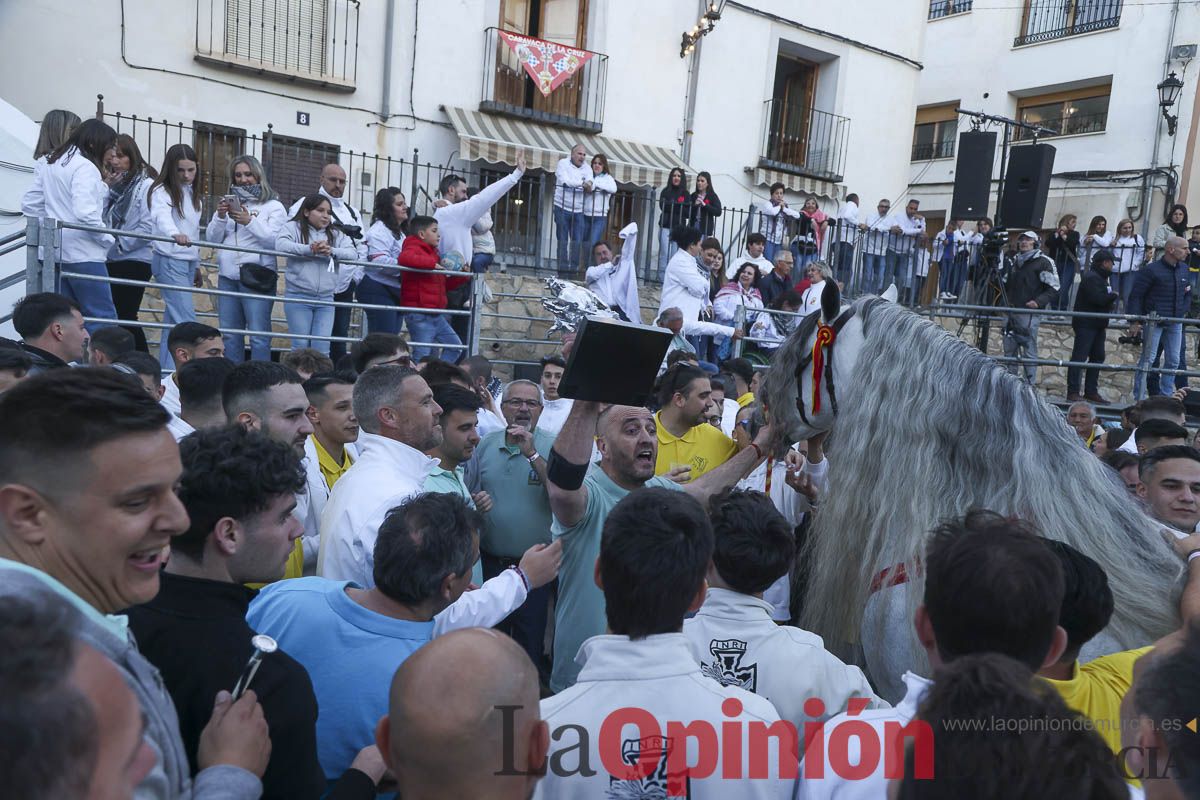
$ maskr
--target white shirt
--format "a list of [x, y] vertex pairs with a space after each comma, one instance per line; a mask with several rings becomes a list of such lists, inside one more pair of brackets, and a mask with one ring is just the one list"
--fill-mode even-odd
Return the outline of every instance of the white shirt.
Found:
[[[102, 214], [108, 191], [96, 166], [77, 149], [71, 148], [53, 164], [48, 164], [43, 156], [34, 163], [34, 182], [22, 197], [21, 211], [27, 218], [47, 217], [62, 221], [98, 227], [106, 227]], [[104, 262], [115, 240], [112, 235], [84, 231], [63, 229], [61, 233], [61, 248], [57, 256], [60, 263]]]
[[[735, 686], [754, 693], [770, 701], [782, 718], [792, 722], [802, 734], [805, 722], [827, 719], [846, 710], [849, 697], [862, 697], [869, 701], [869, 708], [888, 707], [886, 703], [874, 695], [865, 676], [859, 668], [844, 663], [825, 649], [821, 637], [796, 627], [777, 625], [771, 616], [772, 604], [753, 596], [719, 588], [710, 588], [704, 603], [694, 617], [685, 621], [683, 631], [704, 674], [724, 686]], [[815, 716], [804, 713], [804, 702], [811, 698], [822, 700], [825, 711]]]
[[638, 291], [635, 255], [638, 235], [637, 223], [633, 222], [620, 231], [619, 235], [623, 242], [621, 252], [612, 263], [587, 268], [586, 281], [588, 287], [607, 304], [611, 306], [619, 306], [631, 322], [641, 324], [640, 300]]
[[403, 443], [361, 430], [358, 442], [359, 458], [332, 489], [321, 515], [319, 529], [320, 538], [317, 575], [336, 580], [351, 580], [366, 588], [373, 587], [374, 548], [379, 529], [389, 510], [408, 498], [422, 492], [425, 480], [438, 465], [438, 461]]
[[[357, 226], [365, 230], [366, 226], [361, 213], [341, 198], [335, 198], [326, 191], [323, 186], [316, 192], [329, 200], [333, 214], [337, 221], [345, 225]], [[364, 268], [360, 266], [353, 266], [346, 269], [338, 269], [335, 288], [335, 294], [339, 294], [347, 290], [352, 282], [356, 284], [362, 277]], [[358, 260], [366, 260], [368, 256], [368, 248], [365, 236], [357, 240], [350, 240], [354, 246]], [[302, 196], [288, 209], [287, 220], [294, 219], [305, 198]]]
[[1120, 452], [1126, 452], [1136, 456], [1138, 453], [1136, 446], [1136, 437], [1137, 429], [1135, 428], [1125, 442], [1116, 449]]
[[[915, 270], [915, 274], [920, 277], [927, 277], [930, 265], [930, 252], [923, 248], [919, 247], [914, 249], [913, 254], [913, 258]], [[946, 264], [946, 269], [950, 266]]]
[[702, 272], [695, 257], [685, 250], [679, 249], [671, 256], [664, 273], [659, 310], [659, 315], [665, 308], [678, 307], [682, 313], [685, 322], [699, 319], [703, 310], [711, 307], [709, 296], [709, 280], [706, 274]]
[[866, 224], [867, 228], [863, 253], [871, 255], [884, 255], [891, 237], [890, 228], [892, 223], [890, 215], [881, 215], [874, 213], [868, 217]]
[[[589, 776], [577, 772], [565, 778], [552, 770], [538, 783], [534, 797], [540, 800], [588, 800], [623, 797], [665, 797], [665, 781], [679, 786], [678, 794], [697, 800], [743, 800], [791, 797], [795, 782], [779, 778], [778, 746], [769, 747], [768, 777], [725, 779], [720, 757], [711, 777], [690, 777], [686, 786], [682, 774], [667, 772], [666, 751], [680, 741], [687, 742], [687, 764], [698, 764], [698, 743], [696, 737], [666, 739], [667, 724], [709, 723], [720, 747], [739, 748], [743, 776], [750, 765], [749, 734], [732, 740], [725, 737], [723, 723], [737, 726], [743, 732], [756, 723], [770, 725], [781, 719], [768, 700], [737, 688], [724, 686], [702, 675], [684, 633], [665, 633], [634, 640], [624, 636], [604, 635], [585, 640], [576, 659], [583, 667], [574, 686], [541, 701], [541, 715], [553, 732], [573, 724], [587, 731], [587, 758], [594, 773]], [[620, 751], [627, 763], [636, 762], [638, 755], [649, 751], [659, 756], [659, 766], [643, 779], [628, 782], [613, 778], [600, 761], [601, 728], [611, 713], [624, 708], [642, 709], [657, 719], [657, 732], [626, 725], [618, 732]], [[585, 754], [565, 751], [582, 746], [578, 732], [570, 733], [551, 743], [550, 758], [561, 751], [566, 763], [578, 764]], [[725, 715], [721, 706], [729, 697], [739, 700], [743, 708], [738, 715]]]
[[786, 216], [797, 220], [800, 216], [800, 212], [782, 205], [777, 206], [768, 201], [766, 202], [756, 201], [753, 206], [760, 214], [758, 232], [763, 234], [770, 243], [781, 244], [785, 235], [786, 225]]
[[[887, 797], [888, 780], [886, 776], [886, 727], [888, 723], [898, 723], [900, 727], [907, 725], [915, 717], [918, 705], [933, 682], [906, 671], [902, 678], [907, 690], [902, 700], [893, 708], [881, 708], [866, 710], [852, 717], [841, 713], [824, 724], [824, 737], [814, 741], [813, 746], [823, 746], [832, 739], [834, 727], [850, 720], [860, 730], [863, 722], [875, 731], [876, 741], [880, 742], [880, 755], [875, 770], [871, 775], [855, 780], [844, 780], [831, 769], [827, 755], [824, 761], [824, 774], [822, 778], [805, 777], [803, 766], [796, 796], [798, 800], [877, 800]], [[847, 742], [845, 758], [849, 764], [859, 764], [861, 740], [857, 735], [868, 735], [863, 731], [838, 740]]]
[[192, 433], [195, 432], [195, 428], [189, 423], [181, 417], [172, 413], [167, 425], [167, 429], [172, 435], [177, 443], [183, 438]]
[[725, 268], [725, 275], [727, 280], [733, 280], [735, 276], [737, 268], [747, 262], [755, 263], [758, 267], [760, 273], [760, 277], [765, 277], [774, 269], [774, 265], [762, 255], [755, 258], [750, 256], [749, 252], [744, 252], [742, 256], [727, 262]]
[[727, 397], [723, 399], [723, 408], [721, 424], [721, 431], [731, 438], [732, 438], [737, 415], [741, 408], [736, 401]]
[[925, 219], [919, 215], [910, 218], [904, 211], [891, 218], [889, 227], [893, 226], [899, 226], [901, 230], [899, 234], [892, 236], [888, 244], [888, 249], [898, 254], [906, 254], [911, 252], [916, 235], [925, 232]]
[[434, 215], [439, 224], [440, 243], [439, 252], [444, 257], [457, 252], [462, 264], [469, 266], [473, 252], [472, 227], [479, 218], [486, 212], [505, 194], [518, 183], [523, 174], [523, 170], [517, 169], [508, 175], [483, 188], [472, 197], [460, 202], [444, 206], [435, 210]]
[[[573, 399], [564, 398], [560, 397], [554, 400], [546, 399], [543, 391], [542, 396], [543, 408], [537, 422], [537, 430], [557, 436], [565, 422], [573, 405]], [[547, 458], [550, 454], [544, 454]]]
[[[311, 434], [305, 442], [305, 453], [303, 464], [306, 470], [307, 486], [303, 502], [298, 494], [296, 515], [306, 524], [303, 539], [304, 561], [306, 569], [314, 568], [317, 561], [320, 538], [320, 519], [330, 494], [330, 490], [321, 471], [314, 438]], [[344, 445], [345, 455], [352, 463], [358, 460], [358, 450], [354, 443]], [[304, 514], [300, 515], [303, 507]]]
[[181, 414], [181, 403], [178, 386], [174, 379], [174, 372], [162, 378], [163, 394], [160, 400], [160, 404], [174, 416]]
[[[248, 203], [243, 206], [251, 215], [250, 222], [244, 226], [240, 225], [228, 214], [224, 220], [214, 214], [207, 227], [205, 235], [208, 241], [264, 250], [274, 250], [277, 237], [286, 220], [286, 212], [281, 202], [273, 199], [263, 203]], [[259, 255], [237, 251], [217, 250], [219, 276], [234, 280], [240, 280], [240, 266], [247, 263], [262, 265], [274, 270], [278, 269], [276, 256]]]
[[404, 237], [402, 233], [398, 238], [382, 221], [376, 220], [366, 232], [367, 259], [377, 265], [364, 269], [374, 281], [393, 288], [399, 289], [402, 273], [397, 264]]
[[859, 221], [859, 205], [852, 201], [846, 201], [838, 212], [837, 240], [841, 242], [852, 243], [858, 233], [857, 228]]
[[158, 236], [173, 237], [181, 234], [188, 237], [193, 244], [189, 246], [182, 246], [172, 242], [154, 241], [153, 248], [155, 252], [168, 258], [186, 261], [199, 261], [199, 249], [194, 243], [200, 240], [199, 234], [201, 210], [194, 206], [192, 185], [182, 186], [180, 208], [176, 208], [172, 205], [170, 195], [164, 186], [160, 185], [150, 192], [150, 210], [153, 226], [153, 233]]
[[564, 157], [558, 161], [555, 172], [555, 191], [553, 201], [554, 206], [570, 212], [581, 213], [584, 209], [585, 193], [583, 189], [583, 182], [593, 180], [593, 170], [586, 161], [577, 167], [571, 161], [569, 157]]

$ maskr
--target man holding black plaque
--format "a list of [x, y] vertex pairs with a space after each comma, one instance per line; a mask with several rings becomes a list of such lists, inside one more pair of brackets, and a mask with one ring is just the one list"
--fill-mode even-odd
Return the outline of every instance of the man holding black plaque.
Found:
[[[549, 454], [547, 472], [549, 497], [553, 515], [552, 536], [563, 543], [551, 688], [556, 693], [574, 684], [581, 666], [574, 659], [585, 639], [604, 633], [607, 626], [603, 594], [593, 579], [605, 518], [623, 497], [646, 486], [685, 491], [705, 504], [709, 496], [732, 486], [761, 462], [772, 432], [765, 426], [753, 444], [711, 472], [685, 486], [655, 474], [658, 442], [654, 415], [644, 407], [621, 405], [602, 406], [599, 402], [577, 399]], [[593, 439], [601, 454], [601, 461], [589, 468]]]

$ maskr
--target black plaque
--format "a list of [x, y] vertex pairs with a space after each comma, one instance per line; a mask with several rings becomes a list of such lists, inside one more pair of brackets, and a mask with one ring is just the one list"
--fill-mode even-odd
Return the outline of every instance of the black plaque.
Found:
[[645, 405], [652, 393], [654, 383], [673, 336], [670, 331], [602, 317], [588, 316], [579, 325], [559, 390], [560, 396], [574, 399], [635, 406]]

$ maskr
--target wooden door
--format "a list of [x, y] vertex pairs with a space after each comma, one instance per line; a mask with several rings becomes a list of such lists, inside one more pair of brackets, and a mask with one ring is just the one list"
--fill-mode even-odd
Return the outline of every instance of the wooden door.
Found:
[[[495, 41], [495, 101], [519, 108], [526, 108], [526, 86], [528, 78], [517, 56], [498, 35]], [[500, 28], [506, 31], [529, 35], [530, 0], [502, 0], [501, 5]]]
[[[541, 0], [538, 24], [538, 38], [565, 45], [582, 49], [586, 47], [587, 0]], [[543, 112], [571, 117], [579, 117], [584, 75], [590, 69], [587, 64], [559, 86], [547, 98], [534, 88], [533, 108]]]
[[817, 70], [817, 65], [795, 59], [780, 58], [782, 67], [786, 61], [787, 72], [781, 91], [777, 93], [772, 114], [773, 138], [777, 145], [774, 160], [803, 167], [806, 163]]

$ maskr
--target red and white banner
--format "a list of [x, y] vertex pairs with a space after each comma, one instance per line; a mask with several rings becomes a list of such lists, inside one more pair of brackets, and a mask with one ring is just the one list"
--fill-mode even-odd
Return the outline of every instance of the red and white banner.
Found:
[[505, 31], [499, 31], [500, 36], [517, 56], [525, 70], [543, 95], [547, 96], [565, 81], [577, 72], [594, 54], [590, 52], [561, 44]]

